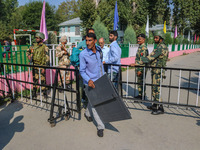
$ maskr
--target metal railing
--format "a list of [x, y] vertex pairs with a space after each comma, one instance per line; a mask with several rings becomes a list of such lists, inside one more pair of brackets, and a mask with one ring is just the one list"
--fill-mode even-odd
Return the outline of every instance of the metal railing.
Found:
[[[72, 116], [74, 111], [80, 113], [81, 107], [80, 103], [79, 80], [79, 72], [77, 68], [73, 69], [62, 68], [56, 67], [47, 67], [43, 66], [15, 64], [7, 63], [1, 63], [1, 66], [3, 66], [3, 75], [0, 75], [0, 92], [1, 96], [5, 97], [7, 96], [11, 97], [12, 101], [18, 97], [20, 99], [30, 104], [38, 107], [45, 108], [50, 111], [50, 116], [48, 120], [52, 126], [54, 126], [56, 119], [63, 117], [67, 120], [71, 116]], [[70, 73], [69, 87], [71, 88], [67, 88], [65, 82], [67, 80], [64, 75], [64, 80], [62, 82], [61, 71]], [[33, 70], [37, 68], [38, 70], [39, 82], [34, 84], [33, 80]], [[42, 84], [41, 80], [41, 75], [43, 68], [46, 73], [46, 84]], [[33, 86], [37, 87], [37, 96], [33, 98]], [[45, 91], [47, 95], [45, 98], [43, 95], [42, 87], [44, 87], [48, 90]], [[8, 66], [11, 68], [11, 73], [9, 75], [5, 67]], [[19, 68], [20, 72], [12, 69], [17, 66]], [[58, 81], [61, 80], [62, 85], [58, 87]], [[50, 110], [49, 108], [50, 105]]]
[[[165, 67], [166, 68], [154, 67], [145, 67], [141, 66], [143, 69], [143, 72], [147, 71], [147, 75], [143, 74], [144, 79], [142, 83], [138, 83], [135, 68], [140, 67], [140, 66], [134, 67], [131, 67], [127, 65], [120, 65], [106, 64], [111, 66], [111, 68], [114, 66], [119, 66], [119, 74], [117, 83], [118, 85], [118, 91], [125, 102], [134, 103], [132, 102], [137, 101], [146, 103], [150, 103], [163, 104], [168, 106], [173, 105], [174, 105], [178, 107], [195, 108], [200, 108], [199, 96], [200, 96], [199, 92], [200, 88], [200, 70], [198, 69], [171, 68]], [[157, 70], [159, 70], [161, 76], [160, 80], [161, 80], [160, 84], [153, 84], [152, 81], [151, 73], [152, 69]], [[153, 100], [152, 89], [154, 87], [160, 87], [160, 91], [159, 96], [160, 97], [159, 101], [155, 101]], [[142, 97], [142, 100], [134, 98], [138, 95], [137, 85], [143, 85], [143, 88], [146, 88], [146, 95], [143, 91]], [[123, 72], [121, 71], [124, 70]], [[132, 106], [127, 106], [130, 107]]]

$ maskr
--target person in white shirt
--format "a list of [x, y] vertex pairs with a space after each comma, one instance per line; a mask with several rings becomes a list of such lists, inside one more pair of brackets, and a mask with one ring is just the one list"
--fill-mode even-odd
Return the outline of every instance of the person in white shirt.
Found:
[[[105, 42], [103, 37], [102, 36], [99, 40], [99, 44], [103, 53], [103, 61], [107, 61], [108, 59], [108, 54], [110, 49], [108, 48], [110, 47], [105, 46]], [[105, 66], [104, 65], [104, 69], [106, 73], [108, 69], [107, 68], [109, 67]]]

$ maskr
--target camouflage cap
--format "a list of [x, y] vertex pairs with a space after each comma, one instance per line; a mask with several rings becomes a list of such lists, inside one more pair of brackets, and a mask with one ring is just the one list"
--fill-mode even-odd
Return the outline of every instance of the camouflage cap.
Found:
[[154, 32], [154, 36], [160, 36], [163, 40], [164, 38], [164, 32], [160, 30], [158, 30]]
[[36, 37], [38, 37], [42, 39], [45, 39], [45, 35], [43, 33], [39, 32], [37, 32], [35, 36]]

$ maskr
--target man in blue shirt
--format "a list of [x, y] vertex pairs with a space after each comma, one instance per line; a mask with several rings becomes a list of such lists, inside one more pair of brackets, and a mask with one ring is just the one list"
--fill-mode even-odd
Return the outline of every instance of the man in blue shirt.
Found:
[[[99, 39], [99, 44], [103, 53], [103, 61], [107, 61], [108, 59], [108, 54], [110, 50], [109, 47], [105, 46], [105, 42], [103, 37]], [[106, 73], [108, 69], [108, 68], [105, 64], [104, 69]]]
[[[100, 47], [95, 46], [96, 41], [97, 43], [96, 35], [93, 33], [88, 33], [86, 36], [86, 42], [87, 48], [85, 49], [81, 52], [79, 57], [80, 61], [80, 73], [83, 79], [83, 83], [87, 86], [89, 86], [93, 88], [95, 88], [95, 86], [94, 81], [95, 81], [101, 77], [104, 73], [103, 65], [102, 60], [102, 53]], [[99, 137], [103, 137], [103, 131], [105, 128], [104, 124], [101, 120], [98, 114], [95, 109], [95, 108], [92, 107], [90, 103], [88, 103], [87, 108], [84, 115], [89, 122], [91, 122], [92, 121], [91, 112], [97, 124], [97, 130], [98, 128], [97, 134]]]
[[109, 64], [113, 64], [114, 65], [109, 65], [108, 68], [108, 74], [113, 82], [115, 82], [115, 84], [114, 84], [117, 89], [118, 86], [117, 85], [119, 70], [119, 66], [114, 66], [117, 65], [121, 64], [121, 49], [118, 44], [116, 40], [117, 40], [118, 36], [118, 34], [116, 30], [112, 30], [114, 31], [110, 31], [109, 36], [109, 41], [111, 42], [110, 46], [110, 50], [108, 54], [108, 60], [104, 61], [103, 63]]

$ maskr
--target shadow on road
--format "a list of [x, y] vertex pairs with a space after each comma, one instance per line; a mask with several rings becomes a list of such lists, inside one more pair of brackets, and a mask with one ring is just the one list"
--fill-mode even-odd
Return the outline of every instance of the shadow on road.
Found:
[[0, 113], [0, 149], [3, 149], [12, 139], [16, 132], [22, 132], [24, 129], [24, 123], [20, 122], [21, 120], [22, 122], [23, 116], [21, 115], [14, 118], [14, 113], [21, 110], [23, 108], [22, 104], [16, 101], [13, 103], [9, 103], [11, 104], [1, 106], [0, 109], [1, 110]]

